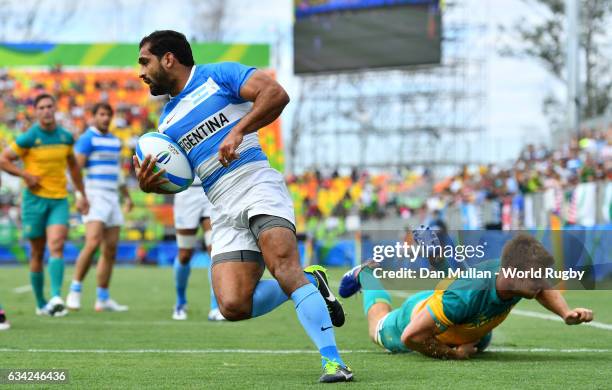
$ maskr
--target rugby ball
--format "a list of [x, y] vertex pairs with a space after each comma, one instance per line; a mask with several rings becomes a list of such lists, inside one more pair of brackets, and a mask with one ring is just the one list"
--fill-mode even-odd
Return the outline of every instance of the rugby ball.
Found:
[[163, 177], [169, 181], [161, 185], [160, 188], [171, 193], [178, 193], [188, 188], [192, 183], [194, 179], [193, 170], [187, 156], [180, 146], [169, 137], [161, 133], [155, 132], [151, 132], [143, 135], [139, 138], [136, 147], [136, 155], [141, 164], [148, 154], [158, 159], [153, 171], [157, 172], [164, 168], [165, 172]]

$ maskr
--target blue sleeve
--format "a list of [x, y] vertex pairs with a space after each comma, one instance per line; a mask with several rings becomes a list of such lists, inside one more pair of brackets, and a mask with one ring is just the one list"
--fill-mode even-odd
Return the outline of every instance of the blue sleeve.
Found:
[[242, 99], [240, 95], [240, 89], [249, 78], [255, 71], [256, 67], [249, 67], [236, 62], [223, 62], [214, 65], [214, 79], [230, 91], [233, 97], [240, 99]]
[[91, 154], [93, 147], [91, 142], [92, 138], [87, 132], [80, 137], [78, 139], [75, 144], [74, 149], [75, 152], [83, 155], [88, 156]]

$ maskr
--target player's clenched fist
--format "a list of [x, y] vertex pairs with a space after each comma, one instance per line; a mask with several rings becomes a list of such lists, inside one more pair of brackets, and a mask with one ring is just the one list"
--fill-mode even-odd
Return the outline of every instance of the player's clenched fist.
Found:
[[39, 189], [40, 185], [40, 177], [38, 176], [33, 175], [27, 172], [24, 172], [23, 176], [22, 176], [24, 180], [27, 187], [32, 191]]
[[242, 134], [235, 132], [231, 131], [224, 140], [221, 145], [219, 149], [219, 159], [218, 159], [223, 166], [226, 167], [233, 161], [239, 158], [239, 154], [237, 150], [239, 146], [242, 142], [243, 138]]
[[476, 343], [466, 343], [468, 344], [463, 344], [456, 347], [455, 352], [455, 358], [462, 360], [468, 359], [474, 355], [478, 352], [476, 347], [475, 346]]
[[90, 205], [88, 199], [82, 195], [77, 195], [76, 203], [76, 207], [79, 212], [83, 215], [87, 215], [89, 211], [90, 207]]
[[585, 322], [589, 322], [593, 320], [593, 314], [592, 310], [584, 308], [576, 308], [567, 313], [564, 317], [564, 320], [567, 325], [574, 325], [579, 324]]
[[159, 177], [166, 172], [162, 169], [155, 173], [153, 173], [153, 169], [157, 160], [156, 158], [151, 158], [151, 156], [147, 155], [141, 165], [136, 156], [133, 156], [133, 161], [138, 182], [141, 190], [146, 193], [155, 192], [160, 184], [168, 183], [168, 179]]

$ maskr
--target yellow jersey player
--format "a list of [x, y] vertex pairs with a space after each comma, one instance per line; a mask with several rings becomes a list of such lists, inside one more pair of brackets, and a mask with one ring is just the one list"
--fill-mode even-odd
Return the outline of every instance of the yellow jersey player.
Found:
[[513, 308], [522, 298], [535, 299], [543, 306], [561, 317], [569, 325], [592, 321], [593, 311], [584, 308], [570, 309], [559, 291], [551, 289], [545, 279], [507, 278], [502, 272], [496, 273], [501, 268], [514, 268], [518, 270], [543, 269], [553, 265], [554, 259], [536, 239], [526, 234], [519, 234], [504, 246], [501, 260], [486, 261], [474, 267], [478, 271], [491, 271], [473, 274], [492, 276], [463, 278], [443, 281], [433, 290], [422, 291], [409, 297], [400, 308], [392, 309], [390, 295], [373, 275], [374, 261], [355, 268], [344, 275], [340, 287], [340, 295], [347, 298], [363, 288], [363, 306], [368, 319], [370, 339], [390, 352], [404, 352], [417, 351], [432, 358], [451, 359], [466, 359], [487, 347], [492, 337], [492, 330], [503, 322]]
[[[21, 217], [24, 237], [29, 239], [31, 248], [30, 257], [30, 278], [37, 305], [36, 313], [40, 315], [61, 316], [67, 313], [61, 294], [64, 271], [63, 251], [68, 229], [69, 212], [66, 170], [69, 170], [77, 197], [77, 209], [85, 215], [89, 208], [80, 171], [75, 159], [72, 148], [74, 141], [71, 133], [57, 125], [55, 118], [56, 106], [54, 98], [48, 94], [41, 94], [34, 99], [35, 112], [38, 122], [24, 133], [18, 136], [14, 142], [4, 150], [0, 158], [0, 168], [13, 175], [22, 177], [26, 186], [23, 192]], [[44, 296], [44, 284], [43, 261], [45, 247], [48, 243], [50, 257], [48, 263], [51, 282], [51, 299], [47, 302]], [[23, 169], [14, 164], [19, 158], [23, 161]]]

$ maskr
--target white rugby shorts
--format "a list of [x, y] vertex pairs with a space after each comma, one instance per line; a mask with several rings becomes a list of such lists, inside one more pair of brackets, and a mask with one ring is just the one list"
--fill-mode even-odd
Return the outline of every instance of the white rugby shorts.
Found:
[[197, 229], [200, 225], [202, 219], [211, 217], [212, 205], [206, 196], [202, 187], [193, 185], [181, 192], [174, 195], [174, 201], [173, 209], [175, 229]]
[[104, 190], [86, 190], [87, 198], [90, 206], [88, 214], [81, 217], [84, 224], [93, 221], [100, 221], [104, 223], [106, 227], [120, 226], [124, 224], [124, 219], [120, 204], [118, 191]]
[[235, 177], [224, 182], [225, 190], [214, 189], [214, 197], [211, 217], [212, 231], [212, 256], [214, 261], [225, 260], [244, 251], [256, 252], [261, 257], [260, 251], [255, 237], [249, 228], [249, 219], [258, 215], [268, 215], [283, 218], [295, 226], [295, 219], [292, 199], [287, 188], [282, 174], [269, 166], [251, 170], [246, 169], [242, 172], [236, 172]]

